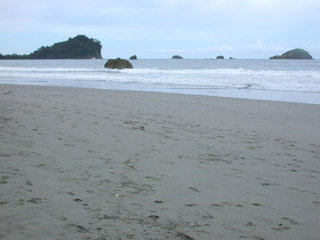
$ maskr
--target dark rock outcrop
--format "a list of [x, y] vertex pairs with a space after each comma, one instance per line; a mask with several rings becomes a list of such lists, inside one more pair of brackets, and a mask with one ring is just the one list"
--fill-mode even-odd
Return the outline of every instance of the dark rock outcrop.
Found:
[[106, 62], [104, 66], [105, 68], [114, 69], [122, 69], [133, 68], [133, 65], [127, 60], [119, 58], [115, 59], [110, 59]]
[[224, 56], [220, 55], [221, 56], [217, 56], [216, 59], [224, 59]]
[[137, 56], [135, 55], [134, 55], [130, 57], [130, 60], [137, 60]]
[[286, 52], [280, 56], [278, 55], [269, 58], [272, 59], [312, 59], [312, 56], [306, 51], [302, 49], [297, 49], [299, 48], [291, 50], [287, 52]]
[[173, 55], [171, 59], [182, 59], [184, 58], [178, 55], [174, 55], [174, 57]]

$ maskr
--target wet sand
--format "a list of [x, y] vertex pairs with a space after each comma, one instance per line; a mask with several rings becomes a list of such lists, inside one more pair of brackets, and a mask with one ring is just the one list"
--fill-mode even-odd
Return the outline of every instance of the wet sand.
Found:
[[0, 239], [7, 239], [247, 239], [252, 240], [271, 239], [320, 239], [320, 105], [250, 100], [189, 95], [50, 87], [0, 85]]

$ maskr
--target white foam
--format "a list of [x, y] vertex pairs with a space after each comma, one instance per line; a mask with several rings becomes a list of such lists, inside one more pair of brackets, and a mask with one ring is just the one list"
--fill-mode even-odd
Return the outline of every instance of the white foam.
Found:
[[72, 85], [72, 82], [93, 82], [97, 81], [106, 83], [111, 82], [130, 84], [145, 84], [172, 85], [192, 87], [202, 87], [226, 89], [231, 88], [280, 91], [313, 92], [320, 92], [320, 71], [314, 70], [265, 70], [257, 69], [235, 68], [197, 69], [171, 69], [149, 68], [140, 68], [120, 70], [112, 70], [101, 68], [95, 68], [51, 67], [22, 67], [2, 66], [0, 69], [0, 81], [7, 83], [9, 78], [14, 84], [14, 81], [22, 82], [41, 81], [60, 83], [62, 85]]

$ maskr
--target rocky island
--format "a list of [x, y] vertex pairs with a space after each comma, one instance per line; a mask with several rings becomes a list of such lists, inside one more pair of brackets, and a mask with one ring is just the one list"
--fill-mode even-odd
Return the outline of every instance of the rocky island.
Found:
[[119, 58], [115, 59], [110, 59], [105, 63], [104, 67], [110, 69], [122, 69], [133, 68], [133, 65], [127, 60]]
[[312, 59], [312, 56], [306, 51], [302, 49], [298, 49], [298, 48], [286, 52], [280, 56], [278, 55], [269, 58], [272, 59]]
[[182, 59], [184, 58], [178, 55], [174, 55], [174, 57], [173, 55], [171, 59]]
[[84, 35], [79, 35], [73, 38], [70, 38], [66, 41], [56, 43], [51, 46], [42, 47], [28, 55], [19, 55], [15, 54], [9, 55], [0, 55], [0, 59], [91, 59], [93, 58], [98, 59], [102, 59], [101, 51], [102, 47], [100, 41], [88, 37]]

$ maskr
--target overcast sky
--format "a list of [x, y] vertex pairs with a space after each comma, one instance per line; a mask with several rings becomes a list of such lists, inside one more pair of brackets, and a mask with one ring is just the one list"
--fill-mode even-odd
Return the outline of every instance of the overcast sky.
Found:
[[320, 0], [89, 0], [0, 0], [0, 54], [28, 54], [42, 46], [49, 46], [57, 42], [66, 40], [79, 34], [84, 34], [91, 38], [95, 38], [101, 41], [103, 47], [102, 54], [104, 58], [122, 57], [127, 58], [134, 54], [141, 58], [169, 58], [173, 55], [178, 54], [186, 58], [214, 58], [218, 55], [231, 56], [237, 58], [266, 58], [294, 48], [304, 48], [315, 58], [320, 58]]

